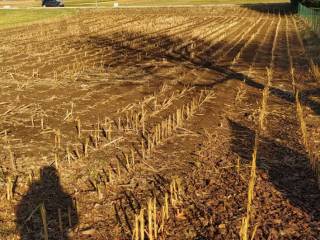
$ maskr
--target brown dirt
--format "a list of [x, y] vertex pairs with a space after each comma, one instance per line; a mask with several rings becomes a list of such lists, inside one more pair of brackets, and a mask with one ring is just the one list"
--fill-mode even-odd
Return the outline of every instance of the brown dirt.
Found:
[[[180, 179], [182, 187], [176, 205], [169, 204], [169, 216], [159, 234], [158, 239], [238, 239], [242, 219], [246, 213], [248, 186], [255, 134], [258, 128], [258, 120], [263, 90], [267, 82], [267, 66], [273, 72], [267, 105], [265, 126], [259, 139], [256, 181], [249, 232], [256, 228], [255, 239], [320, 239], [320, 195], [316, 179], [309, 163], [311, 153], [314, 159], [319, 159], [320, 129], [320, 103], [319, 78], [310, 71], [310, 59], [320, 65], [316, 36], [305, 29], [304, 22], [285, 9], [229, 7], [182, 9], [130, 9], [82, 13], [71, 20], [0, 31], [0, 142], [0, 188], [1, 194], [0, 239], [42, 239], [44, 230], [39, 204], [44, 203], [50, 239], [131, 239], [134, 226], [134, 216], [147, 207], [148, 198], [157, 198], [157, 218], [160, 225], [161, 214], [160, 209], [174, 179]], [[175, 128], [170, 136], [162, 136], [150, 153], [143, 158], [143, 145], [147, 147], [156, 125], [176, 114], [178, 108], [185, 110], [181, 125]], [[303, 142], [292, 81], [289, 55], [292, 56], [297, 86], [300, 92], [307, 132], [309, 148]], [[193, 114], [187, 117], [187, 109], [194, 100], [204, 101], [197, 105]], [[59, 226], [58, 208], [62, 211], [62, 230]], [[81, 124], [81, 136], [78, 136], [78, 120]], [[8, 200], [8, 189], [13, 191], [13, 196]], [[131, 154], [135, 155], [135, 164], [131, 163]], [[61, 144], [56, 142], [59, 130]], [[109, 127], [113, 130], [109, 138]]]

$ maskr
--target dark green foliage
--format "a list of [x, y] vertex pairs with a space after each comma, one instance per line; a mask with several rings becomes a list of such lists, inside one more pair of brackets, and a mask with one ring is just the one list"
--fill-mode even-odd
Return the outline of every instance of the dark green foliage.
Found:
[[302, 0], [301, 3], [306, 6], [309, 7], [320, 7], [320, 1], [318, 0]]
[[297, 6], [299, 2], [303, 4], [305, 6], [309, 7], [320, 8], [320, 0], [291, 0], [291, 3], [295, 6]]

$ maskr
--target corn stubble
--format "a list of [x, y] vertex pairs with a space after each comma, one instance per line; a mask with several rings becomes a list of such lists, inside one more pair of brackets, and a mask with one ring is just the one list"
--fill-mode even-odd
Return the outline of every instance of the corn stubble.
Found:
[[[195, 87], [185, 86], [176, 91], [172, 90], [185, 80], [181, 78], [172, 84], [164, 83], [157, 91], [114, 111], [111, 115], [103, 116], [99, 110], [93, 108], [93, 116], [89, 119], [80, 112], [79, 99], [68, 100], [67, 109], [63, 108], [63, 115], [59, 124], [51, 123], [48, 116], [37, 107], [25, 105], [9, 109], [3, 116], [25, 113], [24, 125], [43, 137], [48, 135], [50, 149], [47, 159], [65, 178], [73, 167], [82, 166], [89, 173], [84, 182], [90, 184], [96, 202], [103, 203], [111, 193], [117, 195], [118, 189], [131, 188], [130, 178], [135, 175], [139, 175], [142, 168], [157, 174], [152, 165], [152, 160], [157, 158], [157, 150], [177, 137], [180, 130], [197, 117], [203, 105], [215, 97], [213, 90], [200, 90]], [[75, 39], [79, 44], [79, 48], [71, 47], [67, 50], [58, 44], [52, 51], [53, 55], [65, 56], [66, 64], [60, 65], [60, 60], [50, 59], [53, 67], [33, 65], [23, 73], [17, 73], [22, 67], [20, 63], [13, 63], [13, 68], [1, 67], [1, 71], [5, 76], [17, 83], [17, 91], [32, 86], [32, 81], [42, 81], [49, 82], [55, 87], [61, 84], [100, 80], [106, 78], [106, 82], [112, 82], [113, 63], [105, 60], [116, 53], [124, 59], [130, 57], [130, 49], [137, 49], [134, 58], [140, 64], [144, 59], [153, 58], [152, 51], [164, 53], [158, 66], [171, 64], [169, 56], [174, 55], [177, 48], [186, 49], [190, 63], [196, 64], [210, 48], [221, 45], [222, 47], [212, 53], [213, 58], [222, 63], [228, 54], [241, 45], [230, 62], [230, 69], [235, 69], [250, 48], [266, 27], [267, 22], [263, 23], [264, 18], [270, 18], [269, 14], [258, 14], [254, 22], [248, 27], [244, 17], [236, 21], [232, 19], [218, 19], [219, 24], [208, 25], [208, 20], [193, 20], [186, 24], [186, 18], [182, 16], [174, 16], [175, 22], [162, 16], [145, 24], [137, 14], [130, 23], [119, 18], [127, 18], [127, 14], [119, 13], [119, 16], [112, 16], [111, 20], [97, 19], [89, 25], [86, 21], [91, 22], [85, 17], [77, 16], [68, 29], [59, 33], [62, 39], [66, 38]], [[181, 178], [173, 177], [166, 186], [165, 191], [159, 194], [140, 193], [147, 197], [132, 217], [132, 225], [131, 238], [137, 240], [151, 239], [166, 239], [168, 226], [183, 209], [184, 195]], [[268, 110], [268, 99], [272, 82], [277, 41], [283, 17], [279, 16], [272, 48], [272, 60], [267, 72], [267, 83], [263, 90], [251, 161], [250, 175], [247, 192], [246, 213], [242, 220], [240, 235], [241, 240], [253, 239], [259, 225], [252, 226], [257, 164], [257, 156], [259, 152], [259, 142], [262, 134], [266, 129], [266, 117]], [[2, 137], [5, 147], [5, 158], [8, 162], [9, 173], [4, 178], [4, 198], [13, 203], [18, 197], [15, 184], [30, 186], [36, 180], [35, 168], [20, 177], [28, 180], [16, 182], [16, 175], [20, 174], [21, 167], [14, 142], [5, 130]], [[286, 34], [293, 87], [294, 87], [296, 110], [302, 136], [302, 141], [309, 156], [311, 165], [320, 182], [320, 170], [308, 132], [301, 92], [297, 87], [294, 67], [288, 37]], [[185, 36], [182, 30], [194, 27], [191, 34], [210, 41], [210, 46], [203, 46], [200, 40], [195, 39], [177, 44], [168, 50], [166, 40], [161, 38], [158, 32], [165, 31], [168, 39], [177, 35]], [[92, 45], [83, 43], [84, 35], [111, 36], [111, 46], [96, 48]], [[43, 238], [48, 240], [48, 218], [45, 205], [41, 204], [31, 214], [40, 214]], [[49, 42], [54, 39], [56, 35], [42, 28], [38, 35], [31, 32], [21, 36], [26, 39], [33, 38], [38, 42]], [[47, 56], [38, 52], [37, 47], [28, 43], [24, 49], [34, 63], [42, 63], [47, 60]], [[320, 79], [319, 66], [309, 57], [310, 71], [315, 79]], [[106, 101], [101, 99], [95, 100], [94, 106], [108, 107], [117, 103], [117, 100]], [[245, 88], [239, 88], [235, 100], [236, 104], [244, 100], [247, 93]], [[256, 52], [248, 70], [248, 79], [253, 77], [255, 69], [254, 63], [259, 56]], [[60, 235], [64, 233], [61, 209], [57, 209]], [[267, 35], [259, 44], [259, 48], [265, 44], [273, 29], [268, 25]], [[298, 40], [303, 48], [303, 42], [294, 19]], [[70, 207], [68, 213], [69, 226], [73, 226]], [[241, 167], [239, 158], [235, 167], [239, 175]], [[212, 158], [215, 151], [210, 151], [207, 155], [200, 158]], [[93, 166], [101, 155], [105, 157], [97, 166]], [[140, 37], [140, 32], [146, 32], [150, 36]], [[108, 26], [112, 22], [117, 22], [113, 29]], [[117, 48], [125, 49], [121, 53], [115, 52]], [[271, 26], [278, 19], [273, 16]], [[190, 26], [195, 23], [201, 27]], [[142, 80], [139, 84], [148, 84]], [[232, 39], [229, 32], [234, 33]], [[230, 46], [224, 43], [230, 41]], [[76, 189], [77, 194], [82, 193]]]

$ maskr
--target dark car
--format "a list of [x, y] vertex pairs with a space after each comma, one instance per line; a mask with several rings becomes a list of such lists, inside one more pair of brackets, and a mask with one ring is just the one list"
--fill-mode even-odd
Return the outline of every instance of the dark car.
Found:
[[64, 3], [62, 1], [56, 0], [43, 0], [42, 2], [42, 6], [45, 7], [64, 7]]

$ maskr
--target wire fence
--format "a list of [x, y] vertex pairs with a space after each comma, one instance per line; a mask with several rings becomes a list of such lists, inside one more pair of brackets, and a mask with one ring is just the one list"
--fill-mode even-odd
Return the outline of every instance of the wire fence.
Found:
[[303, 17], [315, 33], [316, 32], [320, 37], [320, 8], [309, 8], [299, 3], [298, 8], [298, 12], [299, 16]]

